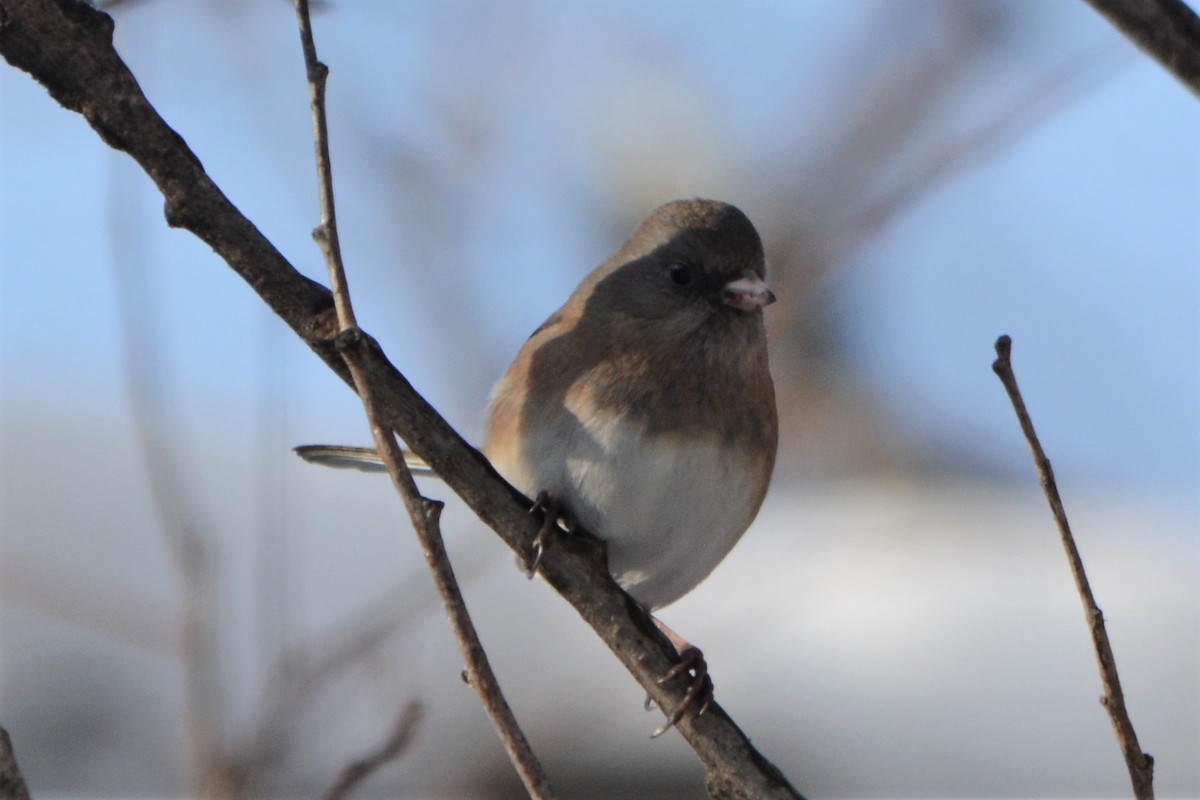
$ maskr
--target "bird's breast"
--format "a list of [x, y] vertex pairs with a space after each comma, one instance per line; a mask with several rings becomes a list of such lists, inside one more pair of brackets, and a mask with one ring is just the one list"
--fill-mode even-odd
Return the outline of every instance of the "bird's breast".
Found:
[[519, 458], [496, 464], [509, 480], [531, 496], [544, 489], [561, 499], [587, 529], [608, 542], [609, 563], [615, 579], [641, 603], [651, 609], [671, 603], [702, 581], [733, 547], [758, 512], [769, 479], [770, 459], [715, 435], [649, 434], [644, 423], [598, 405], [588, 391], [567, 394], [560, 413], [549, 416], [536, 430], [526, 431]]

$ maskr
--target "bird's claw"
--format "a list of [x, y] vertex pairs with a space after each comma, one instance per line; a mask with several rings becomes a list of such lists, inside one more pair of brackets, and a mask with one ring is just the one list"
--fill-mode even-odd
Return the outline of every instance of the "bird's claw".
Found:
[[527, 578], [532, 579], [536, 573], [548, 542], [552, 534], [559, 530], [571, 533], [574, 529], [574, 521], [569, 511], [550, 493], [544, 490], [539, 492], [529, 510], [531, 514], [542, 514], [542, 523], [532, 545], [532, 555], [526, 572]]
[[[666, 722], [651, 734], [651, 738], [657, 738], [679, 722], [687, 711], [692, 708], [697, 708], [697, 716], [702, 715], [708, 708], [713, 698], [713, 683], [708, 674], [707, 664], [701, 651], [693, 646], [689, 646], [680, 653], [680, 660], [671, 667], [657, 682], [661, 687], [681, 675], [690, 674], [691, 680], [688, 690], [681, 702], [669, 716]], [[654, 702], [648, 694], [645, 707], [648, 711]]]

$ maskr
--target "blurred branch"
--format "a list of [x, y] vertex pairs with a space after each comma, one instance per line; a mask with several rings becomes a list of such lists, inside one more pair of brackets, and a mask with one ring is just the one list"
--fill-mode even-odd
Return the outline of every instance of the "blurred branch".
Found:
[[175, 619], [154, 603], [123, 587], [99, 580], [92, 574], [18, 549], [10, 545], [0, 548], [0, 598], [65, 624], [77, 626], [120, 643], [154, 653], [174, 657], [180, 652], [178, 627]]
[[0, 800], [31, 800], [25, 781], [17, 763], [9, 734], [4, 728], [0, 726]]
[[153, 298], [144, 241], [134, 218], [138, 209], [128, 199], [137, 195], [122, 184], [122, 173], [110, 171], [109, 188], [114, 200], [108, 204], [110, 233], [117, 258], [113, 258], [123, 366], [136, 452], [141, 463], [157, 522], [180, 585], [179, 653], [184, 681], [191, 791], [199, 795], [221, 759], [224, 694], [220, 672], [217, 623], [217, 593], [208, 526], [186, 468], [184, 454], [161, 369], [161, 326], [155, 315], [158, 305]]
[[994, 344], [997, 357], [992, 367], [1007, 391], [1032, 454], [1044, 492], [1055, 520], [1085, 612], [1097, 657], [1105, 693], [1100, 702], [1109, 712], [1130, 776], [1137, 800], [1153, 800], [1153, 757], [1142, 751], [1126, 708], [1113, 653], [1101, 610], [1096, 603], [1060, 497], [1051, 465], [1039, 441], [1018, 386], [1011, 363], [1011, 338], [1004, 334]]
[[341, 256], [333, 191], [326, 116], [325, 91], [328, 68], [317, 59], [307, 0], [295, 0], [310, 92], [322, 221], [313, 234], [324, 254], [332, 288], [339, 326], [338, 345], [351, 372], [355, 389], [361, 397], [377, 449], [408, 512], [463, 655], [472, 687], [476, 690], [509, 757], [531, 797], [546, 798], [554, 796], [547, 777], [502, 692], [472, 622], [445, 549], [439, 523], [443, 503], [422, 498], [391, 430], [382, 424], [376, 395], [365, 378], [363, 336], [356, 323]]
[[[845, 209], [814, 236], [802, 236], [792, 232], [774, 238], [787, 244], [781, 259], [794, 265], [782, 278], [793, 282], [788, 291], [797, 296], [809, 295], [833, 277], [837, 269], [848, 263], [847, 252], [866, 243], [871, 237], [952, 179], [983, 164], [1049, 118], [1109, 73], [1096, 70], [1100, 53], [1091, 53], [1075, 60], [1037, 82], [991, 114], [986, 120], [954, 137], [938, 143], [888, 185], [874, 191], [866, 201]], [[769, 325], [771, 334], [777, 338], [807, 309], [803, 303], [796, 302], [773, 312]], [[891, 127], [882, 120], [871, 120], [868, 126], [886, 131]], [[863, 151], [860, 161], [876, 157], [872, 153]], [[797, 285], [797, 276], [803, 279], [803, 285]], [[804, 272], [797, 265], [809, 267]]]
[[1200, 96], [1200, 17], [1181, 0], [1086, 0], [1089, 4], [1142, 50], [1154, 58], [1194, 93]]
[[351, 667], [377, 652], [399, 631], [427, 607], [424, 598], [413, 598], [411, 579], [405, 578], [399, 582], [401, 589], [391, 590], [367, 607], [331, 625], [327, 633], [281, 654], [272, 669], [264, 676], [265, 698], [256, 719], [256, 726], [245, 749], [243, 763], [262, 769], [276, 765], [289, 756], [301, 719], [333, 681]]
[[[874, 54], [871, 59], [855, 67], [854, 76], [839, 96], [841, 108], [823, 116], [818, 124], [826, 127], [813, 154], [795, 164], [796, 174], [783, 184], [772, 206], [782, 218], [771, 222], [776, 261], [792, 262], [795, 266], [772, 280], [794, 282], [784, 290], [795, 297], [807, 294], [833, 270], [837, 248], [847, 246], [862, 214], [863, 198], [881, 194], [880, 181], [895, 172], [896, 166], [914, 160], [911, 151], [930, 120], [942, 116], [965, 76], [973, 73], [996, 52], [1014, 13], [1009, 6], [992, 4], [930, 3], [907, 7], [888, 6], [854, 50]], [[945, 155], [943, 147], [934, 147], [934, 160], [948, 165], [968, 151]], [[810, 110], [804, 106], [793, 112], [797, 119], [809, 120]], [[896, 36], [899, 24], [913, 27], [905, 36]], [[808, 210], [798, 221], [795, 209]]]
[[362, 758], [351, 763], [344, 768], [336, 781], [324, 795], [322, 800], [342, 800], [359, 784], [377, 770], [400, 757], [410, 744], [414, 732], [423, 714], [421, 706], [414, 702], [410, 702], [405, 707], [389, 735], [374, 751]]
[[1079, 58], [1035, 83], [975, 127], [937, 145], [895, 182], [862, 205], [850, 211], [820, 243], [820, 261], [825, 264], [835, 261], [840, 253], [852, 245], [864, 242], [869, 236], [923, 199], [935, 189], [962, 173], [977, 167], [1048, 119], [1100, 78], [1095, 73], [1099, 53], [1090, 53]]
[[[213, 248], [337, 375], [350, 382], [349, 371], [334, 343], [337, 327], [330, 292], [297, 272], [213, 183], [184, 141], [157, 114], [112, 46], [112, 18], [77, 0], [0, 0], [0, 52], [12, 65], [33, 75], [63, 107], [81, 113], [106, 143], [133, 156], [164, 194], [167, 224], [189, 230]], [[529, 500], [514, 489], [418, 394], [368, 337], [361, 349], [361, 378], [376, 399], [383, 429], [396, 431], [513, 551], [527, 554], [537, 533], [538, 521], [528, 513]], [[582, 531], [556, 542], [542, 560], [542, 573], [548, 583], [574, 607], [660, 708], [674, 708], [688, 691], [680, 682], [661, 687], [657, 681], [677, 660], [675, 649], [609, 575], [602, 543]], [[709, 792], [718, 797], [798, 798], [798, 794], [773, 764], [769, 763], [715, 701], [702, 716], [686, 715], [676, 727], [706, 767]]]

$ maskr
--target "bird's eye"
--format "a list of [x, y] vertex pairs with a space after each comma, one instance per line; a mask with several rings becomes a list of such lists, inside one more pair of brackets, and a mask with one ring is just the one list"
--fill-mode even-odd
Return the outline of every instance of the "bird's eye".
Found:
[[669, 276], [674, 283], [680, 286], [686, 286], [690, 284], [692, 280], [692, 274], [691, 269], [688, 265], [681, 263], [674, 263], [669, 268]]

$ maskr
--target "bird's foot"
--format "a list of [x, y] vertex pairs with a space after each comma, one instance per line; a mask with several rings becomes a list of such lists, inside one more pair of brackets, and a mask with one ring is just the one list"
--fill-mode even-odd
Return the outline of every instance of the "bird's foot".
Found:
[[544, 490], [539, 492], [528, 512], [542, 515], [542, 524], [533, 541], [532, 551], [527, 568], [527, 578], [532, 579], [536, 573], [546, 547], [552, 535], [560, 531], [570, 534], [575, 530], [574, 516], [560, 501], [548, 492]]
[[[657, 738], [679, 722], [690, 709], [696, 709], [697, 716], [703, 714], [712, 702], [714, 689], [702, 651], [689, 643], [656, 618], [652, 618], [656, 625], [668, 638], [676, 648], [680, 659], [663, 675], [656, 681], [661, 687], [683, 674], [689, 677], [688, 690], [681, 702], [668, 717], [667, 721], [651, 734], [651, 738]], [[652, 697], [646, 696], [645, 708], [649, 710], [653, 704]]]
[[[657, 738], [678, 723], [689, 710], [695, 708], [697, 715], [702, 715], [708, 708], [713, 698], [713, 683], [708, 674], [706, 662], [701, 651], [694, 647], [689, 647], [680, 653], [680, 660], [656, 682], [660, 685], [664, 685], [680, 675], [688, 674], [690, 678], [689, 688], [683, 700], [668, 717], [667, 721], [651, 734], [651, 738]], [[648, 696], [646, 705], [648, 709], [653, 702]]]

